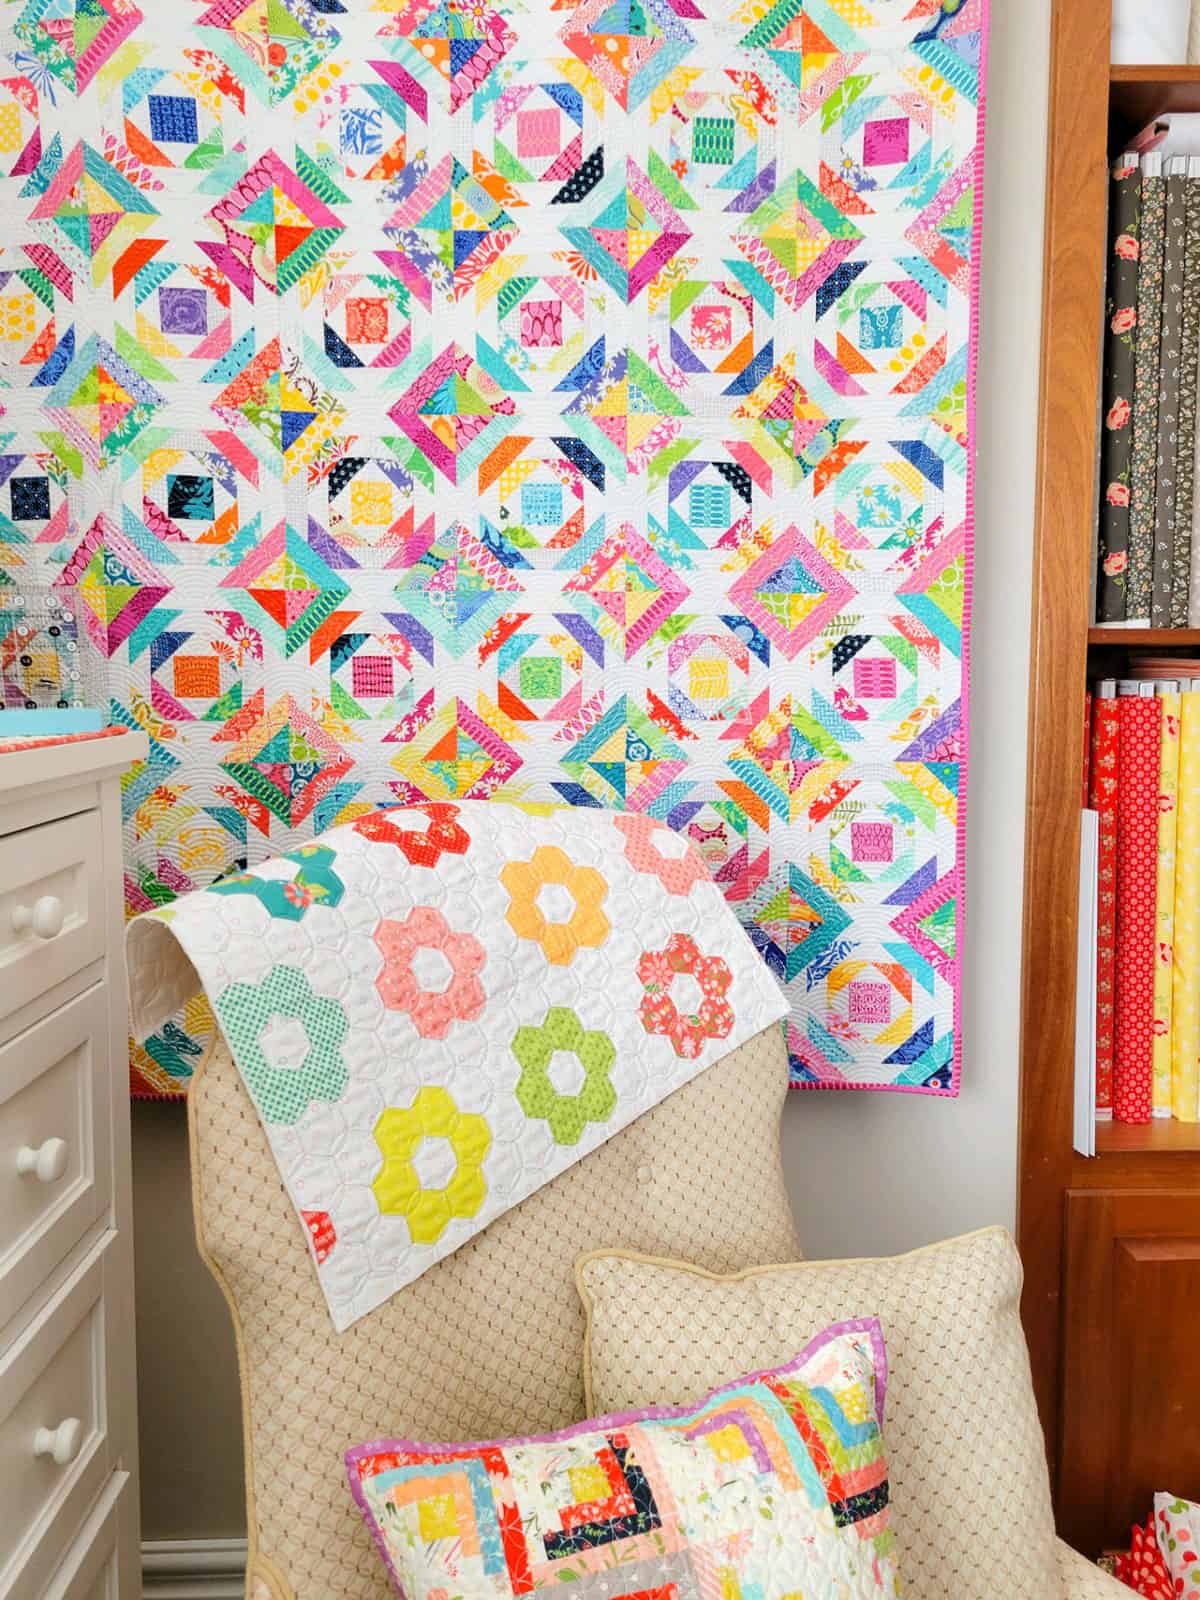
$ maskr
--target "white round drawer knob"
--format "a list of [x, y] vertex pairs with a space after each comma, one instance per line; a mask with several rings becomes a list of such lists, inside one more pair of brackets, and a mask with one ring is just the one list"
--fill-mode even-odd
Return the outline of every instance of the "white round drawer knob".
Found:
[[27, 1145], [21, 1147], [17, 1154], [17, 1171], [21, 1176], [32, 1175], [45, 1184], [52, 1183], [61, 1179], [67, 1168], [69, 1152], [67, 1142], [60, 1138], [49, 1138], [36, 1149]]
[[47, 895], [38, 898], [31, 909], [23, 905], [16, 906], [11, 913], [11, 922], [13, 930], [18, 933], [31, 929], [35, 936], [43, 940], [49, 940], [61, 933], [65, 919], [65, 911], [61, 900], [57, 896]]
[[54, 1429], [42, 1427], [35, 1431], [33, 1449], [35, 1456], [50, 1456], [56, 1465], [63, 1466], [73, 1461], [78, 1454], [83, 1438], [83, 1424], [79, 1418], [72, 1417], [64, 1420]]

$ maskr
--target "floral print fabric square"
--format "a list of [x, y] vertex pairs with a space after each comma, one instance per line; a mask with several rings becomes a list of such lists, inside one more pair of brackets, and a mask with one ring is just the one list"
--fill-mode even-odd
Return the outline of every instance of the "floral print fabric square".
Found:
[[783, 1600], [787, 1597], [893, 1600], [899, 1592], [888, 1525], [888, 1478], [881, 1434], [887, 1363], [880, 1326], [873, 1318], [833, 1326], [816, 1337], [792, 1363], [718, 1388], [696, 1407], [666, 1408], [585, 1422], [555, 1435], [460, 1446], [383, 1441], [354, 1448], [346, 1456], [350, 1485], [398, 1589], [409, 1600], [511, 1600], [552, 1585], [575, 1600], [695, 1600], [718, 1594], [730, 1600]]

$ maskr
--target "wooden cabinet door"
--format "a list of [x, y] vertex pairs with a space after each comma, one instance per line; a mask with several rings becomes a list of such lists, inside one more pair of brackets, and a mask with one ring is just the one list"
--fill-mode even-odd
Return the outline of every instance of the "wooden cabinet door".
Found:
[[1059, 1527], [1065, 1539], [1087, 1553], [1128, 1546], [1131, 1523], [1146, 1517], [1157, 1489], [1200, 1501], [1200, 1427], [1196, 1415], [1200, 1390], [1200, 1193], [1165, 1188], [1155, 1191], [1071, 1190], [1067, 1196], [1062, 1409], [1058, 1482]]

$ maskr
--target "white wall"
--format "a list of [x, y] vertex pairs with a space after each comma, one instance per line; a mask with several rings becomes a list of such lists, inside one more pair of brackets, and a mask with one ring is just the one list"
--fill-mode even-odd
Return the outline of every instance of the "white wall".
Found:
[[962, 1094], [955, 1102], [905, 1095], [805, 1092], [792, 1094], [784, 1118], [784, 1164], [806, 1254], [818, 1256], [890, 1253], [995, 1221], [1012, 1226], [1015, 1217], [1020, 961], [1028, 664], [1041, 296], [1050, 0], [993, 0], [989, 73], [978, 405], [974, 603]]

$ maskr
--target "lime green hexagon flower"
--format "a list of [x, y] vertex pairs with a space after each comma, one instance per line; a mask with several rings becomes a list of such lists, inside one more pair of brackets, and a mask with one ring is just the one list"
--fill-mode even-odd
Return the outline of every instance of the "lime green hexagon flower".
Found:
[[[556, 1144], [575, 1145], [589, 1122], [605, 1122], [617, 1106], [617, 1095], [608, 1076], [617, 1052], [609, 1037], [602, 1031], [585, 1031], [575, 1012], [567, 1007], [551, 1007], [540, 1027], [526, 1025], [518, 1028], [511, 1049], [523, 1068], [514, 1093], [527, 1117], [546, 1120]], [[579, 1091], [573, 1096], [556, 1091], [548, 1070], [552, 1059], [558, 1050], [575, 1054], [585, 1074]]]
[[[373, 1133], [385, 1161], [372, 1186], [380, 1213], [405, 1216], [412, 1243], [431, 1244], [438, 1241], [451, 1219], [475, 1217], [488, 1193], [481, 1166], [491, 1146], [491, 1134], [486, 1120], [480, 1115], [460, 1112], [450, 1094], [443, 1087], [425, 1086], [418, 1090], [409, 1108], [389, 1107], [378, 1118]], [[443, 1188], [423, 1187], [413, 1159], [425, 1139], [446, 1139], [455, 1157], [455, 1170]]]
[[349, 1025], [340, 1002], [314, 994], [304, 974], [297, 968], [277, 964], [262, 983], [233, 983], [218, 996], [215, 1011], [259, 1111], [266, 1122], [294, 1124], [313, 1100], [337, 1101], [348, 1084], [348, 1072], [340, 1051]]

